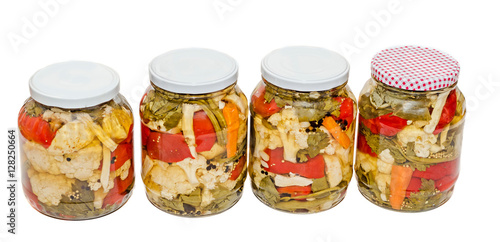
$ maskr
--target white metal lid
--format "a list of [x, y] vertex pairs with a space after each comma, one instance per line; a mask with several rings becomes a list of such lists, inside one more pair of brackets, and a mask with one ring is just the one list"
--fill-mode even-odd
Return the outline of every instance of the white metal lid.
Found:
[[460, 69], [459, 63], [454, 58], [447, 54], [438, 50], [430, 48], [417, 46], [401, 46], [383, 50], [377, 53], [373, 58], [371, 62], [371, 68], [372, 76], [377, 80], [383, 83], [396, 88], [417, 91], [427, 91], [441, 89], [452, 85], [458, 81]]
[[323, 48], [304, 46], [292, 46], [274, 50], [263, 58], [261, 65], [261, 69], [263, 78], [272, 84], [282, 88], [300, 91], [319, 91], [328, 90], [339, 86], [347, 82], [349, 73], [349, 65], [346, 59], [338, 53]]
[[31, 97], [38, 102], [45, 105], [66, 108], [82, 108], [94, 106], [108, 101], [114, 98], [119, 92], [119, 76], [114, 70], [104, 65], [96, 63], [84, 61], [68, 61], [50, 65], [36, 72], [31, 78], [29, 82]]
[[198, 94], [209, 93], [222, 90], [235, 83], [236, 83], [238, 74], [238, 65], [236, 61], [228, 55], [211, 49], [195, 48], [188, 48], [184, 49], [179, 49], [170, 51], [158, 56], [152, 60], [149, 66], [150, 79], [153, 84], [163, 89], [171, 92], [189, 94]]

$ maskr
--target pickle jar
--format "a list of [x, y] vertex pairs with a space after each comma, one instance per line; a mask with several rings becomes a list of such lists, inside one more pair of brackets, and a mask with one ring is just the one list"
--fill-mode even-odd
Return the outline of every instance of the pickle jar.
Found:
[[357, 151], [355, 170], [360, 191], [364, 197], [376, 205], [393, 210], [413, 212], [430, 210], [444, 204], [451, 196], [458, 176], [465, 112], [465, 100], [457, 85], [460, 67], [458, 62], [449, 55], [434, 49], [415, 46], [403, 46], [383, 50], [376, 54], [371, 63], [371, 72], [372, 78], [368, 80], [361, 92], [359, 100], [359, 119]]
[[161, 210], [175, 215], [186, 216], [202, 216], [220, 213], [232, 207], [241, 197], [247, 170], [246, 161], [248, 104], [244, 94], [237, 85], [238, 65], [232, 57], [214, 50], [197, 48], [188, 48], [170, 51], [153, 59], [149, 66], [151, 84], [148, 88], [140, 104], [142, 147], [142, 178], [146, 188], [147, 197], [152, 204]]
[[29, 84], [31, 97], [27, 99], [19, 113], [18, 124], [20, 135], [22, 182], [24, 192], [31, 205], [40, 212], [51, 217], [68, 220], [80, 220], [101, 217], [117, 210], [130, 198], [134, 182], [133, 151], [133, 118], [131, 108], [123, 96], [119, 94], [119, 76], [115, 71], [106, 66], [96, 63], [80, 61], [69, 61], [50, 65], [36, 72], [31, 78]]
[[347, 187], [352, 177], [353, 153], [353, 145], [357, 111], [355, 98], [347, 84], [349, 71], [349, 65], [345, 58], [333, 51], [316, 47], [294, 46], [276, 50], [267, 55], [261, 62], [262, 79], [253, 92], [251, 100], [251, 144], [249, 170], [253, 191], [257, 198], [271, 208], [292, 213], [312, 213], [326, 210], [335, 206], [344, 198]]

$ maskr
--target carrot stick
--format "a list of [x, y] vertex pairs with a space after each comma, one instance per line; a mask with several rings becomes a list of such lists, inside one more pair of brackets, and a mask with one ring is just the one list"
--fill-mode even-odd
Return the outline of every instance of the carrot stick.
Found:
[[394, 165], [393, 164], [391, 173], [390, 196], [389, 200], [391, 205], [393, 209], [400, 210], [406, 195], [406, 190], [408, 187], [412, 177], [413, 171], [410, 167], [406, 167]]
[[226, 103], [223, 109], [223, 115], [226, 121], [227, 125], [227, 144], [226, 142], [227, 156], [228, 158], [233, 157], [235, 154], [236, 156], [239, 125], [239, 113], [236, 105], [232, 103]]
[[332, 135], [334, 139], [338, 141], [342, 146], [345, 150], [346, 149], [350, 146], [350, 140], [347, 134], [345, 134], [342, 130], [342, 129], [335, 121], [331, 116], [326, 116], [328, 117], [325, 117], [322, 124]]

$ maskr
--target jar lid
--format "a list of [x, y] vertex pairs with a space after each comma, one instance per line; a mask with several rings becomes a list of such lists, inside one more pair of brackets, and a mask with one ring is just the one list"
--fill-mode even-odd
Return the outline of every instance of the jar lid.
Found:
[[31, 97], [38, 102], [45, 105], [63, 108], [82, 108], [94, 106], [108, 101], [114, 98], [119, 92], [119, 76], [114, 70], [104, 65], [96, 63], [83, 61], [68, 61], [50, 65], [37, 71], [31, 78], [29, 82]]
[[187, 48], [185, 49], [179, 49], [170, 51], [158, 56], [152, 60], [149, 66], [150, 79], [153, 84], [163, 89], [171, 92], [189, 94], [197, 94], [210, 93], [224, 89], [237, 82], [238, 70], [238, 64], [233, 58], [225, 54], [211, 49], [195, 48]]
[[349, 65], [347, 61], [344, 57], [337, 53], [323, 48], [306, 46], [292, 46], [274, 50], [263, 58], [261, 65], [261, 69], [263, 78], [272, 84], [282, 88], [300, 91], [319, 91], [328, 90], [339, 86], [347, 82], [349, 73]]
[[441, 89], [452, 85], [458, 81], [460, 67], [458, 62], [451, 56], [435, 49], [417, 46], [400, 46], [402, 47], [389, 48], [378, 52], [372, 60], [371, 65], [372, 76], [377, 80], [390, 86], [402, 89], [417, 91], [427, 91]]

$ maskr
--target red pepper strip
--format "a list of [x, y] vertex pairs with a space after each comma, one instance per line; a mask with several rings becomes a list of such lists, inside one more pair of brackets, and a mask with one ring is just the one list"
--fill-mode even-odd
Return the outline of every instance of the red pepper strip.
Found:
[[106, 196], [103, 201], [102, 208], [104, 208], [108, 205], [118, 204], [121, 203], [126, 195], [125, 191], [126, 191], [133, 182], [134, 180], [134, 170], [132, 165], [129, 171], [129, 174], [125, 180], [121, 180], [121, 178], [120, 177], [116, 177], [114, 181], [114, 186], [109, 192]]
[[353, 108], [354, 104], [352, 99], [351, 98], [339, 97], [334, 97], [334, 101], [335, 100], [340, 103], [340, 113], [339, 117], [331, 116], [336, 120], [346, 120], [347, 124], [346, 128], [347, 130], [350, 126], [354, 118], [353, 113]]
[[207, 151], [211, 150], [212, 147], [216, 141], [216, 135], [215, 130], [207, 114], [203, 110], [194, 113], [193, 122], [193, 128], [195, 136], [195, 141], [197, 146], [196, 148], [196, 152], [200, 152]]
[[231, 177], [230, 175], [229, 180], [236, 180], [240, 175], [240, 174], [243, 170], [245, 166], [246, 162], [246, 156], [242, 156], [236, 165], [236, 166], [231, 173]]
[[358, 141], [357, 145], [358, 151], [360, 151], [364, 153], [368, 154], [373, 157], [377, 157], [377, 155], [371, 148], [368, 144], [364, 135], [360, 133], [358, 135]]
[[459, 175], [455, 176], [451, 175], [453, 176], [446, 176], [442, 178], [435, 182], [435, 184], [436, 188], [442, 192], [447, 190], [452, 187], [455, 183]]
[[269, 172], [280, 174], [285, 174], [292, 173], [297, 174], [303, 177], [316, 179], [321, 178], [325, 176], [324, 169], [325, 171], [325, 163], [322, 155], [318, 155], [312, 159], [307, 155], [308, 161], [304, 163], [295, 163], [284, 161], [283, 156], [283, 148], [278, 148], [273, 150], [269, 149], [265, 149], [265, 153], [269, 155], [268, 168], [264, 167], [263, 169]]
[[413, 177], [415, 177], [427, 179], [438, 180], [445, 177], [446, 176], [458, 176], [459, 170], [458, 163], [459, 165], [458, 159], [450, 161], [439, 163], [431, 166], [429, 167], [424, 171], [415, 170], [413, 174]]
[[32, 117], [25, 113], [24, 108], [22, 108], [19, 114], [18, 119], [18, 123], [19, 129], [22, 135], [28, 140], [30, 140], [42, 145], [43, 147], [48, 148], [57, 133], [51, 129], [50, 124], [46, 121], [40, 116], [36, 117]]
[[406, 190], [406, 197], [410, 197], [410, 194], [413, 193], [418, 193], [420, 191], [421, 183], [421, 178], [413, 177], [412, 177], [408, 186]]
[[268, 103], [265, 99], [265, 86], [263, 85], [257, 89], [252, 96], [251, 100], [252, 110], [258, 114], [265, 118], [270, 116], [275, 113], [279, 112], [282, 108], [278, 107], [274, 99], [269, 102]]
[[151, 131], [148, 127], [141, 122], [141, 137], [142, 145], [146, 145], [148, 140], [149, 134], [150, 136]]
[[172, 134], [155, 132], [151, 132], [151, 134], [149, 135], [146, 148], [149, 156], [153, 159], [157, 159], [168, 163], [172, 163], [181, 161], [187, 158], [194, 158], [191, 154], [188, 146], [182, 134]]
[[295, 186], [281, 187], [277, 187], [277, 191], [281, 194], [291, 194], [289, 195], [293, 198], [295, 197], [307, 195], [311, 193], [312, 192], [311, 185], [307, 186]]
[[[132, 157], [133, 159], [133, 148], [132, 144], [128, 143], [122, 143], [117, 146], [117, 147], [111, 154], [111, 162], [110, 171], [114, 171], [120, 168], [126, 161], [130, 159], [133, 164]], [[102, 168], [102, 161], [98, 169], [99, 170], [103, 169]]]
[[384, 115], [371, 119], [364, 119], [360, 114], [360, 122], [364, 124], [374, 134], [381, 134], [385, 136], [394, 136], [405, 127], [407, 126], [407, 120], [393, 115], [390, 113], [385, 115]]
[[455, 114], [457, 103], [457, 101], [456, 90], [451, 90], [447, 98], [446, 102], [443, 108], [440, 119], [433, 133], [435, 135], [441, 132], [447, 124], [448, 125], [453, 119]]

